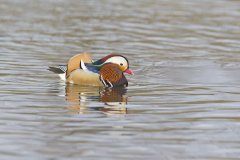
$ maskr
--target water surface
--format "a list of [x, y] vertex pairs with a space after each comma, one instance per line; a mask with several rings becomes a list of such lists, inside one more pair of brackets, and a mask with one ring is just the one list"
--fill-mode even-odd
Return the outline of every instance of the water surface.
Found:
[[[0, 131], [0, 159], [102, 159], [106, 160], [111, 159], [184, 159], [232, 160], [240, 158], [240, 91], [240, 38], [240, 2], [235, 0], [184, 0], [180, 1], [172, 0], [144, 0], [132, 1], [102, 0], [76, 1], [52, 0], [48, 1], [12, 0], [0, 0], [0, 100], [1, 104]], [[93, 87], [82, 87], [74, 85], [67, 85], [55, 75], [48, 71], [46, 67], [66, 63], [71, 56], [84, 51], [91, 52], [95, 60], [110, 53], [117, 53], [125, 55], [130, 60], [130, 67], [135, 73], [133, 77], [127, 76], [130, 86], [125, 89], [104, 89]]]

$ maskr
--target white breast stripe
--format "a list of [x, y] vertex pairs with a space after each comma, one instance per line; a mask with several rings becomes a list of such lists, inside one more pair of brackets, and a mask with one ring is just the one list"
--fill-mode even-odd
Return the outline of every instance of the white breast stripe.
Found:
[[111, 89], [113, 86], [113, 85], [109, 80], [105, 80], [110, 84]]
[[103, 83], [106, 88], [107, 86], [107, 85], [102, 76], [101, 74], [100, 77], [100, 78]]

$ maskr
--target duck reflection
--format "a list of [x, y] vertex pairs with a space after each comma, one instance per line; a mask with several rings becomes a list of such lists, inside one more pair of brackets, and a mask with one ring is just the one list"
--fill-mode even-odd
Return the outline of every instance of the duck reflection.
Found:
[[[69, 110], [73, 113], [84, 113], [95, 110], [100, 111], [104, 113], [111, 114], [126, 114], [127, 112], [126, 103], [127, 105], [127, 97], [126, 95], [127, 89], [122, 87], [112, 88], [87, 87], [78, 86], [78, 85], [67, 84], [65, 92], [66, 92], [66, 99], [69, 104]], [[99, 105], [99, 102], [103, 102], [101, 103]], [[91, 102], [91, 107], [90, 105]]]

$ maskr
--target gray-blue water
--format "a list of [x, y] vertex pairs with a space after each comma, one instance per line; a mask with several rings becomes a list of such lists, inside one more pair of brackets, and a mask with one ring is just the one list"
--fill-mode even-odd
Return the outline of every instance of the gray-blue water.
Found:
[[[134, 1], [102, 0], [75, 1], [55, 0], [46, 1], [16, 0], [0, 0], [0, 142], [0, 159], [36, 160], [75, 159], [129, 160], [133, 159], [190, 160], [194, 159], [201, 160], [237, 160], [240, 156], [240, 37], [240, 2], [236, 0], [141, 0]], [[130, 68], [135, 71], [135, 76], [127, 76], [130, 86], [125, 90], [105, 90], [94, 87], [83, 87], [65, 84], [55, 75], [48, 71], [46, 67], [66, 63], [70, 57], [83, 51], [91, 52], [94, 59], [98, 59], [110, 53], [117, 53], [127, 56], [130, 62]]]

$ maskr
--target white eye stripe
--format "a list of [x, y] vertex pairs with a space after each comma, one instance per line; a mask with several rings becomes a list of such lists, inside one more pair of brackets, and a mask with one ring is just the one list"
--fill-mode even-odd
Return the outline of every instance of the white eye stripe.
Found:
[[119, 56], [117, 57], [112, 57], [105, 61], [105, 63], [114, 63], [122, 66], [126, 66], [127, 67], [128, 66], [128, 62], [127, 61], [124, 57]]

